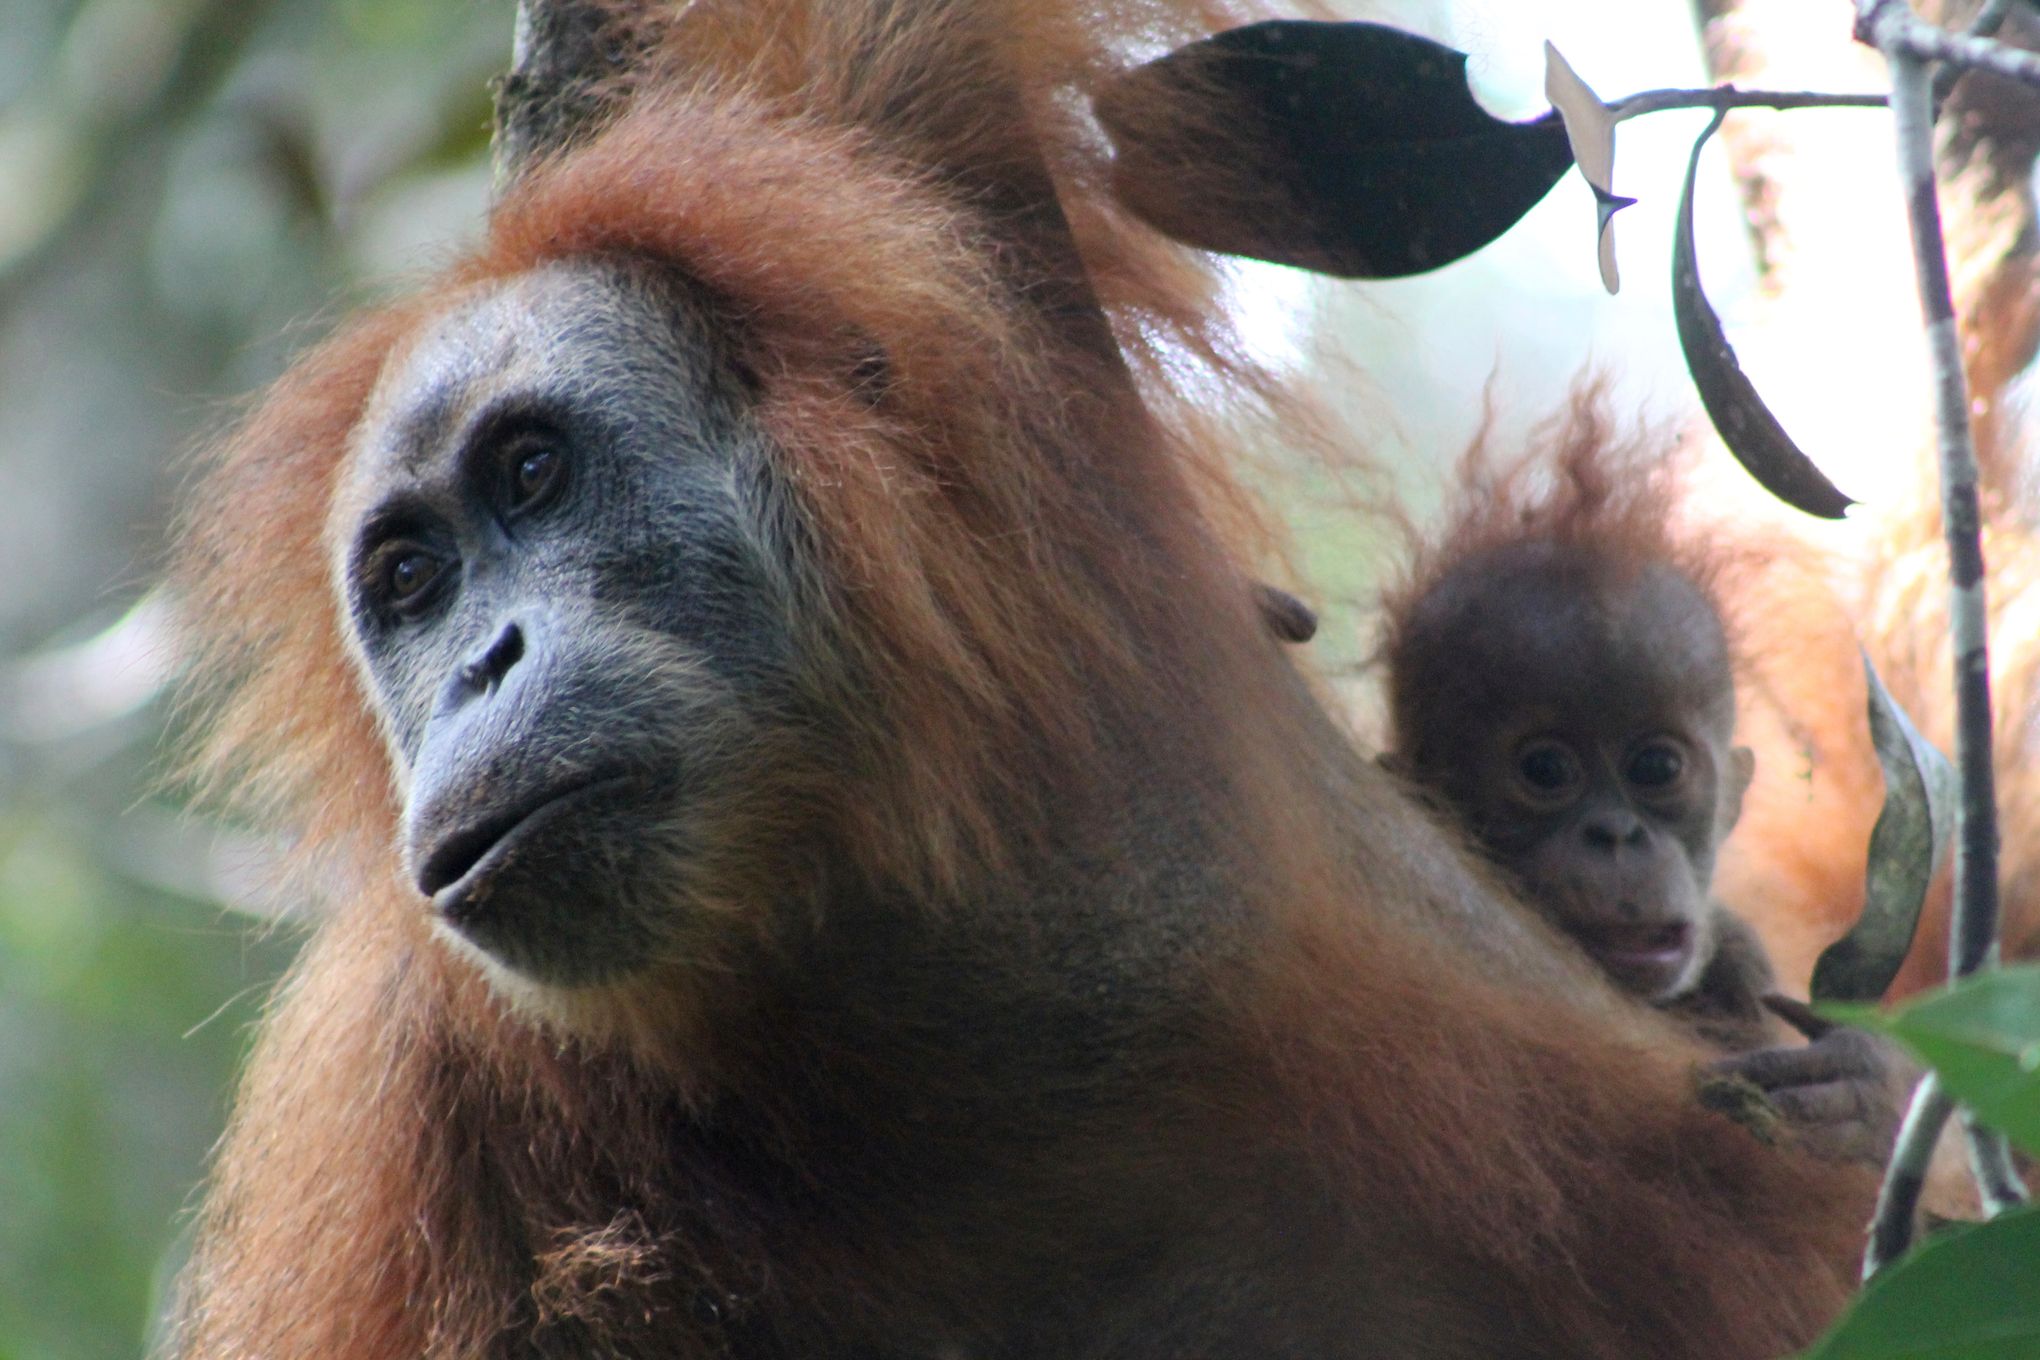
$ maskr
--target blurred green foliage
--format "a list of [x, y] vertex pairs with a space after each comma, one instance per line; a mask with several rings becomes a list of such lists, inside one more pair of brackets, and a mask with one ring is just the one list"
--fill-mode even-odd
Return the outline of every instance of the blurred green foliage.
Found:
[[2030, 1360], [2040, 1353], [2040, 1291], [2034, 1290], [2034, 1263], [2040, 1259], [2040, 1210], [2024, 1208], [1983, 1223], [1953, 1227], [1877, 1276], [1844, 1320], [1801, 1360]]
[[59, 815], [26, 815], [0, 822], [0, 1206], [0, 1355], [12, 1357], [120, 1356], [137, 1354], [195, 1176], [225, 1114], [226, 1083], [266, 985], [288, 954], [286, 939], [254, 937], [247, 922], [224, 917], [219, 907], [149, 890], [101, 867], [91, 828]]
[[147, 1344], [253, 1019], [297, 937], [219, 904], [256, 899], [233, 833], [184, 814], [162, 793], [166, 722], [159, 615], [133, 607], [155, 577], [187, 450], [225, 417], [226, 403], [264, 383], [323, 314], [432, 259], [476, 226], [487, 189], [488, 78], [508, 61], [509, 0], [5, 0], [0, 5], [0, 450], [0, 1360], [136, 1356]]

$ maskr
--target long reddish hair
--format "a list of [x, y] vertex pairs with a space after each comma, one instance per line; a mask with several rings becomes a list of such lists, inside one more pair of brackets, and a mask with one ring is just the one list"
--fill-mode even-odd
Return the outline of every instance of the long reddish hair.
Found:
[[[321, 928], [268, 1020], [220, 1161], [193, 1270], [185, 1342], [201, 1354], [473, 1355], [513, 1329], [561, 1322], [622, 1355], [711, 1349], [688, 1306], [743, 1278], [771, 1308], [837, 1271], [866, 1308], [913, 1304], [906, 1267], [862, 1273], [855, 1239], [791, 1262], [675, 1135], [712, 1098], [671, 1045], [690, 1003], [645, 979], [595, 1042], [532, 1025], [427, 934], [415, 895], [394, 880], [391, 776], [326, 577], [325, 510], [378, 375], [424, 323], [469, 291], [552, 260], [622, 255], [668, 267], [701, 287], [721, 314], [813, 549], [799, 563], [817, 629], [864, 681], [841, 708], [858, 750], [833, 813], [860, 871], [943, 898], [1030, 855], [1034, 835], [1148, 790], [1203, 800], [1183, 864], [1210, 872], [1230, 944], [1168, 979], [1200, 1000], [1147, 1086], [1154, 1113], [1080, 1131], [1097, 1158], [1048, 1168], [1057, 1213], [1086, 1203], [1103, 1177], [1182, 1193], [1270, 1157], [1307, 1170], [1343, 1240], [1472, 1263], [1580, 1354], [1614, 1356], [1647, 1334], [1669, 1355], [1758, 1354], [1804, 1340], [1844, 1293], [1864, 1180], [1765, 1148], [1696, 1106], [1679, 1041], [1563, 959], [1431, 822], [1356, 758], [1262, 626], [1249, 587], [1270, 535], [1235, 474], [1242, 425], [1292, 415], [1279, 387], [1236, 358], [1205, 267], [1121, 218], [1081, 98], [1128, 51], [1194, 34], [1212, 17], [1192, 2], [699, 0], [642, 38], [656, 55], [611, 126], [521, 179], [472, 254], [414, 293], [349, 324], [299, 362], [220, 451], [195, 500], [179, 574], [212, 721], [200, 768], [287, 828], [345, 906]], [[762, 1145], [798, 1144], [792, 1093], [766, 1084]], [[1038, 1224], [1002, 1205], [1034, 1257], [1064, 1260], [1054, 1212]], [[1105, 846], [1150, 877], [1183, 867], [1153, 848]], [[714, 1037], [755, 1055], [773, 1036], [725, 1023]], [[1424, 1280], [1440, 1309], [1464, 1308], [1457, 1281]], [[891, 1127], [885, 1134], [923, 1154], [932, 1135]]]

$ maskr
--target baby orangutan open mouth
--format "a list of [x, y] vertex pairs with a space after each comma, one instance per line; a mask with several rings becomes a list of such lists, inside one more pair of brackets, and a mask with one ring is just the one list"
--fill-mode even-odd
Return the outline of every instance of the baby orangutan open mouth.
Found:
[[1695, 928], [1686, 921], [1660, 924], [1606, 923], [1574, 923], [1569, 928], [1587, 951], [1626, 989], [1653, 1000], [1674, 992], [1689, 973], [1695, 944]]

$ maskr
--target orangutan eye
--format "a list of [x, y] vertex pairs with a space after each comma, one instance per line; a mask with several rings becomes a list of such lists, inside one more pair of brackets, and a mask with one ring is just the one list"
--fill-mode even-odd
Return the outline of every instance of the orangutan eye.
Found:
[[359, 571], [359, 589], [364, 600], [382, 614], [405, 620], [414, 619], [424, 613], [441, 594], [452, 573], [453, 559], [414, 539], [398, 536], [368, 553]]
[[554, 441], [544, 435], [528, 434], [512, 440], [504, 455], [503, 462], [505, 482], [503, 496], [505, 511], [512, 516], [526, 514], [541, 508], [557, 496], [566, 479], [567, 457]]
[[1685, 756], [1677, 746], [1665, 741], [1656, 741], [1641, 747], [1631, 755], [1625, 770], [1625, 778], [1634, 786], [1655, 791], [1663, 791], [1678, 785], [1687, 770]]
[[1546, 740], [1530, 744], [1517, 754], [1517, 775], [1522, 784], [1536, 797], [1547, 800], [1565, 795], [1575, 789], [1583, 779], [1581, 765], [1572, 750], [1561, 742]]
[[547, 500], [559, 486], [559, 480], [565, 471], [565, 459], [560, 459], [558, 450], [542, 447], [524, 455], [510, 476], [510, 510], [532, 510]]
[[387, 554], [381, 577], [381, 595], [384, 601], [401, 612], [414, 611], [426, 601], [445, 571], [446, 563], [434, 554], [414, 546]]

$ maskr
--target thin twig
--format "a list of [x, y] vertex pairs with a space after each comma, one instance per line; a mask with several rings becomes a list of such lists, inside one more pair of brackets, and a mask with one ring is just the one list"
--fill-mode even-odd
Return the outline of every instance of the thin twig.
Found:
[[1911, 1242], [1915, 1213], [1941, 1131], [1955, 1108], [1952, 1098], [1944, 1091], [1937, 1076], [1931, 1072], [1922, 1079], [1914, 1093], [1895, 1142], [1870, 1227], [1862, 1274], [1867, 1280], [1904, 1253]]
[[2029, 85], [2040, 86], [2040, 56], [1991, 38], [1947, 31], [1917, 17], [1906, 0], [1856, 0], [1858, 13], [1854, 29], [1858, 39], [1883, 51], [1888, 58], [1901, 54], [1914, 60], [1943, 62], [1958, 70], [1979, 69]]
[[2003, 1136], [1977, 1123], [1973, 1115], [1965, 1110], [1962, 1117], [1967, 1138], [1970, 1164], [1987, 1215], [1994, 1216], [2024, 1204], [2027, 1198], [2025, 1186], [2018, 1173], [2009, 1144]]
[[[1933, 368], [1945, 544], [1949, 555], [1951, 636], [1957, 713], [1955, 754], [1960, 782], [1954, 868], [1955, 892], [1951, 929], [1952, 972], [1959, 978], [1996, 962], [1998, 925], [1996, 803], [1991, 759], [1992, 731], [1978, 473], [1968, 420], [1969, 403], [1938, 206], [1933, 150], [1933, 115], [1928, 44], [1912, 40], [1913, 29], [1925, 27], [1901, 1], [1858, 0], [1858, 38], [1876, 42], [1888, 60], [1901, 187], [1906, 198], [1918, 288]], [[1953, 1105], [1930, 1075], [1916, 1092], [1878, 1204], [1865, 1263], [1866, 1275], [1896, 1257], [1911, 1241], [1913, 1218], [1933, 1144]], [[1966, 1120], [1974, 1165], [1987, 1203], [1999, 1203], [2011, 1190], [2007, 1151], [1999, 1136]], [[2040, 62], [2035, 62], [2032, 77], [2040, 84]]]
[[1985, 0], [1972, 20], [1967, 30], [1971, 36], [1986, 38], [1994, 37], [2004, 24], [2018, 0]]
[[1608, 107], [1617, 121], [1644, 114], [1675, 109], [1704, 108], [1718, 110], [1751, 107], [1785, 109], [1833, 107], [1881, 108], [1887, 106], [1887, 97], [1879, 94], [1759, 91], [1741, 90], [1729, 83], [1704, 89], [1660, 89], [1641, 92], [1613, 101]]
[[519, 0], [515, 15], [512, 65], [497, 85], [495, 96], [494, 174], [499, 194], [534, 162], [575, 142], [597, 125], [612, 104], [615, 91], [605, 88], [605, 81], [622, 75], [641, 57], [617, 8], [596, 0]]

